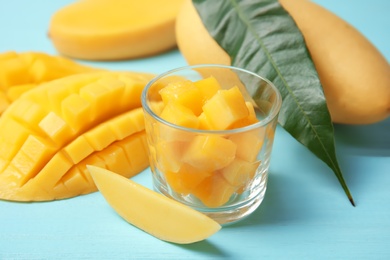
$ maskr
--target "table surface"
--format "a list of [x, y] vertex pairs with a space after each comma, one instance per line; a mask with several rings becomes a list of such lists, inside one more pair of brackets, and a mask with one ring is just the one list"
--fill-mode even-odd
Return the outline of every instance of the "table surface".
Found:
[[[268, 189], [263, 203], [252, 215], [241, 222], [224, 228], [215, 235], [204, 241], [189, 245], [178, 245], [161, 241], [137, 229], [120, 218], [109, 206], [99, 192], [66, 200], [41, 203], [20, 203], [0, 201], [0, 259], [217, 259], [221, 258], [236, 259], [261, 259], [265, 257], [272, 259], [390, 259], [390, 119], [380, 123], [364, 126], [335, 125], [335, 132], [338, 157], [343, 173], [356, 202], [356, 208], [350, 205], [333, 172], [282, 129], [278, 127], [272, 156]], [[57, 10], [72, 1], [68, 0], [45, 1], [41, 0], [28, 1], [15, 0], [0, 2], [0, 53], [10, 50], [23, 51], [41, 51], [51, 54], [57, 53], [46, 34], [51, 15]], [[333, 11], [356, 27], [390, 60], [390, 1], [386, 0], [315, 0], [320, 4]], [[128, 70], [157, 73], [187, 64], [177, 49], [157, 56], [143, 59], [115, 62], [83, 62], [94, 66], [116, 70]], [[133, 178], [140, 183], [151, 188], [151, 177], [149, 169]]]

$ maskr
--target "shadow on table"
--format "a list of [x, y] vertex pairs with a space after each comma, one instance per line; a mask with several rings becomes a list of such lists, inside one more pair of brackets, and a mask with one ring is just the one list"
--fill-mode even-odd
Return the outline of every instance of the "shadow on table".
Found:
[[268, 185], [265, 197], [262, 203], [257, 210], [247, 217], [239, 222], [231, 224], [226, 226], [226, 228], [235, 228], [244, 226], [259, 225], [275, 225], [273, 224], [281, 225], [285, 222], [293, 221], [299, 219], [299, 211], [291, 207], [291, 203], [286, 198], [286, 192], [282, 188], [287, 186], [281, 182], [289, 182], [289, 177], [284, 175], [276, 174], [274, 171], [269, 177]]
[[207, 240], [204, 240], [199, 242], [191, 244], [183, 244], [181, 245], [177, 244], [173, 244], [175, 245], [186, 249], [191, 251], [195, 251], [199, 253], [202, 253], [208, 256], [209, 257], [216, 257], [214, 258], [221, 257], [227, 257], [227, 255], [221, 250], [216, 246], [214, 244]]
[[363, 125], [335, 125], [335, 135], [336, 143], [337, 147], [340, 152], [345, 151], [350, 154], [367, 156], [390, 157], [390, 118], [383, 121], [375, 124]]

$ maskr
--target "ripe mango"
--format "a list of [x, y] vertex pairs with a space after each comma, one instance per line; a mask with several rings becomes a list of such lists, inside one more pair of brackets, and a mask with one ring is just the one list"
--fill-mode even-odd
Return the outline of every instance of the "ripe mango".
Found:
[[220, 224], [202, 213], [174, 200], [140, 185], [111, 171], [94, 166], [87, 165], [89, 170], [100, 191], [110, 205], [120, 216], [133, 225], [155, 237], [164, 241], [181, 244], [189, 244], [203, 240], [214, 234], [221, 229]]
[[75, 2], [62, 8], [53, 14], [49, 27], [49, 36], [57, 50], [61, 53], [68, 56], [81, 59], [92, 60], [114, 60], [135, 58], [153, 55], [169, 50], [176, 46], [174, 27], [176, 16], [183, 0], [171, 0], [167, 1], [155, 0], [144, 0], [140, 1], [134, 0], [84, 0]]
[[25, 92], [33, 88], [42, 83], [74, 74], [97, 71], [98, 69], [82, 65], [71, 60], [63, 57], [51, 55], [39, 52], [24, 52], [18, 53], [14, 51], [9, 51], [0, 54], [0, 116], [10, 104], [18, 98]]
[[[279, 0], [280, 4], [289, 12], [304, 36], [307, 46], [319, 75], [324, 91], [332, 121], [336, 123], [351, 124], [366, 124], [375, 123], [385, 119], [390, 115], [390, 65], [383, 55], [378, 51], [372, 43], [348, 23], [326, 9], [315, 3], [307, 0]], [[191, 0], [186, 0], [179, 12], [176, 22], [176, 38], [179, 49], [189, 64], [218, 64], [231, 65], [231, 60], [229, 56], [211, 36], [204, 26]]]
[[74, 75], [51, 81], [31, 90], [12, 103], [0, 119], [0, 199], [20, 201], [43, 201], [67, 198], [96, 191], [96, 187], [86, 168], [87, 164], [94, 165], [115, 171], [124, 176], [130, 177], [140, 172], [149, 165], [144, 127], [144, 120], [140, 97], [143, 88], [153, 76], [148, 74], [125, 72], [94, 72]]

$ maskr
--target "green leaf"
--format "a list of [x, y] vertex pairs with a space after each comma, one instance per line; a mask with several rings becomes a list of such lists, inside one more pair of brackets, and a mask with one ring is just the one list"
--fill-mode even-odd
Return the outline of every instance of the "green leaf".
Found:
[[205, 26], [211, 35], [224, 50], [228, 53], [232, 60], [232, 65], [252, 71], [272, 81], [282, 94], [283, 102], [279, 117], [279, 124], [296, 139], [330, 167], [337, 177], [349, 200], [354, 206], [354, 202], [343, 176], [336, 157], [334, 134], [334, 130], [320, 81], [302, 35], [292, 18], [276, 0], [193, 0], [194, 5], [198, 12]]

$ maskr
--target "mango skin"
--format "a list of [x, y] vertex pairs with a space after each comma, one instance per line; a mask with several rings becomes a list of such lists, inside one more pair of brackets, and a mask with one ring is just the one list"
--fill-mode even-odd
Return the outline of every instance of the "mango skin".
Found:
[[373, 123], [386, 119], [390, 114], [390, 66], [388, 62], [369, 40], [348, 23], [319, 5], [307, 0], [278, 0], [291, 15], [304, 36], [321, 81], [333, 121], [337, 123], [354, 124], [366, 124]]
[[[304, 36], [307, 46], [319, 75], [327, 102], [329, 111], [333, 122], [343, 124], [372, 124], [386, 119], [390, 114], [390, 65], [385, 58], [368, 39], [344, 20], [317, 4], [306, 0], [279, 0], [280, 4], [289, 12]], [[191, 1], [187, 0], [183, 5], [176, 20], [176, 34], [178, 47], [188, 64], [213, 63], [231, 65], [231, 60], [229, 56], [208, 33]]]

